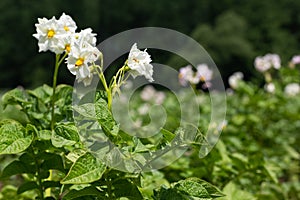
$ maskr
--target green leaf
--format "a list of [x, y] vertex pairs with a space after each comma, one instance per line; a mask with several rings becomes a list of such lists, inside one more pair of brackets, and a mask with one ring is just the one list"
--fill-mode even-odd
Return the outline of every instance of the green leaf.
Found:
[[58, 170], [62, 172], [65, 172], [63, 161], [61, 156], [53, 153], [43, 153], [39, 155], [40, 159], [42, 159], [45, 161], [41, 164], [41, 168], [47, 170], [54, 169]]
[[161, 129], [160, 131], [165, 139], [169, 142], [171, 142], [174, 138], [176, 135], [173, 133], [165, 129]]
[[13, 161], [4, 168], [2, 172], [1, 177], [2, 179], [5, 178], [15, 175], [20, 174], [26, 173], [33, 174], [35, 173], [35, 167], [36, 166], [32, 165], [19, 161]]
[[187, 178], [189, 179], [179, 181], [175, 184], [174, 189], [175, 189], [182, 192], [182, 193], [187, 195], [189, 196], [209, 199], [219, 197], [225, 196], [224, 195], [218, 188], [207, 182], [203, 180], [196, 178]]
[[96, 187], [92, 186], [90, 187], [88, 187], [81, 190], [72, 190], [66, 194], [63, 198], [63, 200], [70, 200], [81, 197], [88, 196], [96, 196], [100, 199], [104, 199], [105, 197], [103, 193], [104, 192], [99, 191]]
[[52, 144], [56, 147], [70, 146], [75, 144], [75, 143], [79, 142], [79, 136], [78, 131], [76, 126], [72, 124], [61, 124], [55, 127], [55, 131], [52, 134], [51, 140]]
[[21, 194], [22, 193], [30, 190], [37, 189], [38, 187], [37, 183], [33, 181], [29, 181], [31, 182], [26, 182], [19, 187], [17, 191], [17, 194]]
[[86, 104], [78, 105], [74, 105], [73, 108], [77, 113], [81, 115], [81, 117], [84, 117], [88, 119], [97, 119], [95, 111], [95, 104], [91, 103], [84, 103]]
[[227, 197], [222, 197], [218, 199], [220, 200], [256, 200], [256, 198], [250, 193], [246, 191], [242, 190], [236, 186], [233, 182], [229, 182], [224, 188], [223, 191], [226, 196]]
[[132, 200], [138, 200], [143, 199], [143, 197], [135, 184], [132, 183], [128, 180], [122, 179], [118, 181], [114, 183], [113, 182], [114, 192], [115, 196], [118, 198], [122, 197], [126, 197]]
[[31, 128], [34, 126], [29, 126], [25, 129], [21, 124], [15, 121], [11, 120], [6, 120], [6, 122], [1, 126], [0, 131], [0, 154], [16, 154], [21, 152], [27, 149], [30, 145], [33, 139], [32, 130]]
[[42, 86], [38, 87], [33, 90], [27, 90], [28, 94], [29, 94], [43, 101], [48, 101], [46, 100], [50, 101], [50, 98], [53, 92], [52, 88], [45, 84]]
[[96, 116], [104, 132], [107, 133], [111, 134], [115, 136], [117, 135], [119, 131], [119, 127], [116, 123], [111, 113], [108, 108], [107, 103], [105, 100], [100, 98], [95, 104], [95, 106]]
[[75, 163], [72, 166], [66, 177], [60, 182], [63, 184], [77, 184], [90, 183], [95, 181], [101, 178], [104, 172], [105, 172], [106, 166], [92, 155], [91, 153], [86, 153], [77, 159]]
[[186, 197], [177, 190], [172, 188], [165, 188], [163, 185], [159, 190], [155, 190], [154, 193], [154, 199], [157, 200], [186, 200], [191, 199]]
[[19, 88], [16, 88], [6, 93], [2, 96], [2, 103], [4, 107], [4, 109], [7, 105], [12, 104], [18, 104], [27, 102], [27, 98], [24, 91], [23, 90]]
[[52, 135], [52, 132], [49, 130], [41, 130], [37, 132], [38, 139], [41, 140], [50, 140]]

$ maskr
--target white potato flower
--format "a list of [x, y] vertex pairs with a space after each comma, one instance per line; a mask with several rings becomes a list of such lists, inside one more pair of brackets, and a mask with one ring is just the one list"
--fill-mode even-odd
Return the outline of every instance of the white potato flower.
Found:
[[77, 26], [75, 22], [70, 16], [65, 14], [64, 12], [59, 19], [58, 22], [62, 27], [66, 33], [75, 33], [75, 32], [77, 28]]
[[285, 94], [289, 96], [294, 96], [300, 93], [300, 85], [297, 83], [291, 83], [287, 85], [286, 86], [284, 90]]
[[254, 65], [256, 69], [260, 72], [264, 72], [267, 71], [273, 67], [273, 68], [278, 69], [281, 67], [281, 61], [280, 57], [276, 54], [266, 54], [266, 55], [262, 57], [260, 56], [255, 58]]
[[232, 89], [236, 89], [238, 87], [238, 83], [242, 80], [244, 76], [242, 72], [237, 72], [233, 73], [229, 78], [228, 81], [229, 85]]
[[39, 24], [35, 24], [37, 33], [32, 35], [38, 40], [39, 51], [46, 51], [50, 50], [56, 54], [61, 54], [65, 51], [70, 52], [71, 40], [72, 39], [71, 35], [74, 34], [77, 27], [76, 24], [70, 16], [63, 13], [59, 20], [58, 20], [54, 17], [53, 17], [49, 20], [45, 18], [39, 18], [38, 20]]
[[300, 64], [300, 55], [296, 55], [292, 57], [291, 63], [295, 65]]
[[276, 88], [274, 84], [275, 83], [267, 83], [264, 87], [265, 90], [269, 93], [274, 93]]
[[208, 82], [212, 80], [213, 72], [207, 65], [208, 64], [200, 64], [198, 65], [197, 66], [197, 77], [199, 77], [201, 81], [206, 82]]
[[79, 42], [83, 43], [80, 45], [84, 45], [82, 44], [87, 43], [93, 46], [96, 46], [96, 40], [97, 42], [96, 35], [98, 34], [92, 33], [92, 29], [91, 28], [87, 28], [83, 30], [82, 29], [79, 33], [75, 33], [74, 36], [74, 42]]
[[153, 81], [153, 66], [149, 63], [152, 61], [150, 55], [146, 52], [146, 48], [144, 51], [142, 51], [137, 48], [137, 44], [135, 42], [131, 48], [127, 62], [128, 67], [131, 69], [129, 72], [134, 78], [141, 75], [143, 76], [151, 82]]
[[88, 43], [84, 43], [78, 42], [80, 43], [74, 43], [72, 46], [71, 50], [67, 59], [67, 67], [72, 74], [76, 76], [79, 82], [81, 82], [81, 81], [86, 85], [90, 84], [91, 80], [93, 76], [93, 73], [90, 66], [93, 63], [99, 58], [100, 52], [97, 48], [92, 46]]
[[51, 19], [41, 18], [38, 19], [39, 24], [35, 24], [37, 33], [32, 35], [37, 39], [38, 39], [39, 52], [46, 51], [50, 50], [56, 54], [60, 54], [63, 52], [61, 48], [58, 44], [62, 34], [64, 33], [64, 31], [63, 27], [59, 25], [58, 21], [53, 16]]
[[180, 68], [178, 78], [179, 76], [179, 82], [182, 86], [186, 86], [189, 84], [187, 83], [198, 84], [200, 80], [201, 79], [197, 76], [196, 76], [195, 72], [193, 70], [191, 65], [188, 65], [185, 67]]

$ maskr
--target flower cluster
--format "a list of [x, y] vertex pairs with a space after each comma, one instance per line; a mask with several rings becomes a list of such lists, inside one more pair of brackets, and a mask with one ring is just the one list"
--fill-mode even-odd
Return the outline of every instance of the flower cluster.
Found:
[[205, 83], [201, 86], [204, 88], [208, 88], [211, 86], [211, 82], [213, 75], [213, 71], [205, 64], [200, 64], [198, 65], [197, 66], [197, 70], [198, 71], [194, 72], [191, 65], [187, 65], [187, 66], [180, 69], [179, 72], [179, 82], [182, 86], [186, 86], [189, 84], [196, 85], [200, 83]]
[[255, 67], [258, 71], [263, 73], [269, 70], [273, 67], [273, 68], [278, 69], [281, 67], [281, 61], [280, 57], [276, 54], [266, 54], [266, 55], [261, 57], [261, 56], [255, 58], [254, 65]]
[[92, 33], [92, 29], [88, 28], [80, 31], [81, 32], [75, 32], [77, 28], [76, 24], [70, 16], [63, 13], [59, 19], [52, 17], [51, 19], [41, 18], [38, 19], [39, 24], [35, 24], [37, 33], [32, 35], [38, 40], [39, 51], [49, 51], [53, 52], [57, 55], [65, 54], [69, 56], [66, 59], [67, 66], [69, 70], [72, 74], [77, 76], [78, 81], [81, 82], [81, 81], [86, 85], [90, 84], [93, 76], [92, 64], [98, 59], [101, 53], [95, 46], [96, 44], [96, 34]]
[[[102, 67], [104, 67], [95, 65], [96, 60], [102, 59], [102, 54], [96, 47], [96, 34], [92, 33], [92, 29], [89, 28], [76, 32], [77, 27], [75, 22], [70, 16], [63, 13], [59, 19], [52, 17], [51, 19], [39, 18], [37, 24], [35, 24], [36, 28], [36, 33], [32, 35], [38, 40], [39, 52], [48, 51], [54, 52], [58, 57], [56, 58], [62, 59], [55, 64], [59, 65], [64, 58], [66, 61], [67, 67], [72, 74], [76, 76], [77, 80], [84, 83], [85, 86], [90, 84], [94, 75], [97, 72], [103, 84], [105, 82], [104, 77], [100, 74], [103, 74]], [[127, 70], [134, 77], [142, 75], [151, 82], [153, 81], [153, 66], [150, 64], [151, 60], [150, 55], [145, 51], [147, 50], [142, 51], [137, 48], [137, 44], [134, 44], [130, 51], [128, 59], [124, 65], [114, 78], [112, 88], [107, 88], [106, 90], [116, 91], [123, 82], [124, 74]], [[62, 58], [59, 56], [63, 55]]]

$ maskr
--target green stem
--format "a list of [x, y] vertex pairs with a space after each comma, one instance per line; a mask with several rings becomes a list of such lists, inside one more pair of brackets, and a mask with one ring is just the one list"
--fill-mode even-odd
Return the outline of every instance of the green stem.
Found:
[[55, 116], [54, 112], [55, 106], [55, 95], [57, 82], [57, 78], [59, 66], [60, 55], [56, 55], [55, 66], [53, 78], [53, 84], [52, 86], [53, 90], [51, 102], [51, 130], [54, 130], [55, 120]]
[[45, 199], [44, 198], [44, 194], [42, 184], [41, 174], [38, 160], [36, 159], [36, 155], [35, 155], [33, 147], [30, 148], [30, 153], [31, 153], [34, 160], [34, 162], [36, 170], [36, 176], [38, 183], [39, 197], [40, 195], [41, 200]]
[[[53, 78], [53, 83], [52, 87], [53, 91], [51, 101], [51, 122], [50, 127], [51, 125], [51, 131], [55, 130], [54, 129], [55, 123], [55, 100], [56, 90], [57, 82], [58, 70], [60, 65], [67, 55], [67, 53], [65, 53], [64, 56], [63, 56], [60, 58], [61, 55], [60, 54], [56, 55], [55, 64], [55, 66]], [[52, 170], [49, 170], [49, 176], [48, 180], [50, 181], [52, 180], [53, 172]], [[51, 196], [51, 188], [48, 188], [46, 191], [46, 196]]]
[[51, 102], [51, 130], [55, 129], [54, 128], [55, 122], [55, 111], [54, 113], [55, 107], [55, 97], [57, 82], [58, 70], [60, 65], [67, 55], [67, 53], [66, 52], [62, 58], [59, 57], [62, 55], [56, 55], [55, 66], [53, 78], [53, 84], [52, 86], [53, 90]]
[[108, 105], [109, 110], [111, 111], [112, 99], [112, 93], [111, 88], [107, 86], [106, 80], [104, 75], [100, 67], [100, 72], [97, 70], [98, 75], [106, 92], [107, 93]]

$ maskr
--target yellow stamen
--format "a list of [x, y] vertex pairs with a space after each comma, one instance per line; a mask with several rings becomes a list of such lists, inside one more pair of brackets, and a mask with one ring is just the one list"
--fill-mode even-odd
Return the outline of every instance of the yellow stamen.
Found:
[[69, 31], [69, 27], [68, 26], [64, 26], [64, 30], [67, 31]]
[[205, 82], [205, 77], [201, 76], [200, 79], [200, 81]]
[[51, 30], [48, 30], [47, 36], [48, 38], [52, 38], [55, 34], [55, 31], [53, 29], [49, 29]]
[[77, 58], [77, 62], [76, 60], [75, 66], [79, 67], [79, 66], [83, 65], [84, 61], [84, 58], [79, 58], [78, 60]]
[[70, 44], [66, 44], [65, 46], [65, 50], [69, 53], [71, 49]]

